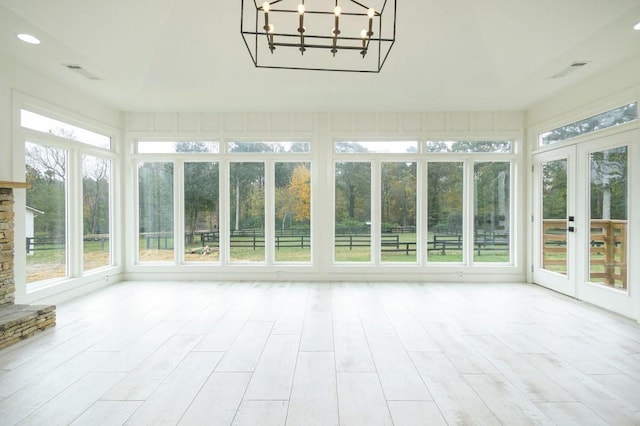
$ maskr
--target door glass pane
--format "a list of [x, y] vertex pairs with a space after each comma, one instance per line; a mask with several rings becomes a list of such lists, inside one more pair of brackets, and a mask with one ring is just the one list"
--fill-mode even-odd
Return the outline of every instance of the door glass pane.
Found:
[[415, 162], [383, 162], [381, 166], [381, 258], [382, 262], [417, 262], [416, 250], [416, 180], [417, 166]]
[[84, 155], [82, 167], [83, 179], [83, 269], [86, 271], [111, 265], [110, 234], [110, 198], [111, 162], [107, 159]]
[[174, 249], [173, 190], [173, 163], [165, 162], [141, 162], [138, 167], [139, 189], [139, 258], [140, 262], [153, 261], [174, 261]]
[[431, 262], [463, 262], [463, 229], [462, 225], [463, 205], [463, 162], [430, 162], [428, 166], [428, 234], [427, 239], [428, 243], [427, 260]]
[[475, 185], [474, 198], [474, 208], [475, 226], [474, 233], [474, 262], [510, 262], [509, 253], [510, 195], [510, 162], [479, 162], [474, 165], [474, 181]]
[[26, 190], [26, 235], [27, 239], [26, 276], [27, 283], [31, 283], [54, 278], [65, 278], [67, 274], [66, 203], [67, 157], [67, 151], [60, 149], [27, 142], [25, 146], [26, 180], [32, 186]]
[[335, 261], [342, 262], [371, 262], [371, 237], [370, 233], [371, 217], [371, 162], [338, 162], [335, 167], [335, 236], [334, 245]]
[[239, 162], [230, 164], [230, 218], [230, 262], [264, 262], [265, 258], [264, 217], [265, 209], [265, 170], [264, 163], [252, 162]]
[[309, 262], [311, 258], [310, 222], [311, 198], [310, 162], [280, 162], [275, 164], [275, 261], [280, 262]]
[[551, 161], [542, 164], [541, 200], [543, 216], [541, 242], [541, 264], [543, 269], [567, 275], [568, 271], [567, 242], [567, 159]]
[[185, 162], [184, 167], [184, 223], [185, 245], [186, 250], [185, 261], [194, 262], [210, 262], [219, 260], [219, 218], [218, 214], [219, 202], [219, 165], [215, 162]]
[[590, 256], [589, 261], [590, 281], [623, 290], [627, 289], [627, 178], [627, 147], [621, 147], [608, 150], [592, 153], [590, 159]]

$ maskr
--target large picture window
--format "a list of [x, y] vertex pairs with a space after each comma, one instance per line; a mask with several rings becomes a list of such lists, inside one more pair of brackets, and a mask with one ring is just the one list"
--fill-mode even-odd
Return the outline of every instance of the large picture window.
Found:
[[83, 191], [83, 270], [87, 271], [111, 265], [110, 234], [111, 225], [110, 204], [110, 196], [112, 165], [110, 160], [89, 155], [84, 155], [82, 163]]
[[474, 262], [496, 262], [505, 263], [510, 261], [510, 189], [511, 185], [510, 174], [510, 162], [475, 162], [474, 168]]
[[410, 262], [415, 263], [417, 259], [416, 221], [417, 215], [417, 162], [382, 162], [381, 167], [381, 221], [380, 250], [382, 262]]
[[27, 142], [25, 146], [26, 180], [31, 186], [26, 193], [27, 245], [26, 278], [28, 284], [45, 280], [68, 277], [67, 252], [67, 209], [68, 167], [68, 151], [63, 149], [36, 143]]
[[[328, 216], [320, 209], [319, 229], [313, 230], [312, 171], [318, 172], [310, 160], [316, 156], [310, 142], [262, 142], [258, 141], [200, 142], [137, 142], [139, 221], [138, 264], [168, 263], [180, 268], [195, 264], [216, 267], [250, 265], [282, 268], [301, 266], [323, 267], [327, 253], [313, 250], [318, 239], [321, 247], [332, 246], [332, 265], [339, 268], [360, 265], [376, 268], [433, 268], [484, 265], [512, 265], [512, 168], [515, 149], [513, 140], [437, 141], [335, 141], [332, 152], [323, 154], [333, 163], [333, 187], [330, 193], [320, 193], [320, 199], [333, 198], [333, 215]], [[333, 227], [332, 240], [327, 239], [326, 226]]]
[[311, 185], [310, 162], [276, 162], [275, 167], [275, 221], [274, 225], [275, 233], [275, 262], [311, 262]]
[[427, 185], [428, 193], [427, 197], [428, 205], [427, 211], [428, 217], [427, 262], [462, 262], [464, 245], [463, 230], [463, 195], [464, 162], [428, 162], [428, 169]]
[[217, 262], [220, 258], [219, 198], [219, 164], [215, 162], [184, 162], [184, 212], [185, 262]]
[[152, 261], [159, 262], [168, 262], [174, 259], [173, 179], [173, 163], [167, 162], [140, 162], [138, 166], [139, 206], [139, 261], [144, 262]]
[[335, 164], [335, 215], [334, 258], [335, 262], [371, 262], [371, 162], [340, 162]]
[[234, 162], [230, 164], [229, 183], [230, 192], [229, 221], [229, 244], [230, 250], [229, 257], [231, 262], [265, 262], [265, 164], [261, 162]]

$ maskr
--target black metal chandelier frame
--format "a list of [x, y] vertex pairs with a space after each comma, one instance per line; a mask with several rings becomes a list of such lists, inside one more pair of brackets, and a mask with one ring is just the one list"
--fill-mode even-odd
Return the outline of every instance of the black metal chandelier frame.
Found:
[[[379, 11], [356, 0], [334, 0], [333, 10], [306, 10], [304, 0], [299, 3], [297, 9], [286, 7], [279, 7], [284, 0], [266, 1], [260, 4], [255, 0], [241, 0], [241, 34], [255, 67], [306, 70], [378, 73], [384, 64], [395, 41], [396, 23], [396, 0], [384, 0]], [[300, 65], [278, 65], [261, 63], [259, 52], [259, 43], [265, 43], [271, 55], [277, 55], [279, 49], [297, 49], [302, 57], [308, 49], [328, 50], [334, 58], [341, 50], [348, 54], [358, 53], [363, 59], [369, 54], [377, 55], [374, 69], [356, 69], [327, 66], [319, 67]], [[305, 16], [333, 15], [334, 26], [327, 35], [317, 34], [309, 34], [304, 24]], [[280, 14], [298, 15], [296, 32], [283, 32], [270, 23], [271, 14]], [[361, 19], [367, 24], [358, 37], [344, 35], [340, 28], [340, 21], [342, 17]], [[383, 36], [383, 16], [389, 3], [391, 6], [392, 32], [391, 36]], [[253, 12], [252, 29], [245, 25], [245, 3], [250, 4], [247, 12]], [[355, 11], [342, 11], [340, 3], [355, 6]], [[383, 45], [389, 46], [383, 50]], [[293, 18], [289, 21], [294, 22]]]

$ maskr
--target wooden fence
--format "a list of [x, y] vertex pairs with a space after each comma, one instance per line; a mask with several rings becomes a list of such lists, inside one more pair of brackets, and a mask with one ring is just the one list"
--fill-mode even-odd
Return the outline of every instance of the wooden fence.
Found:
[[[617, 220], [593, 219], [590, 223], [589, 248], [590, 256], [590, 280], [601, 281], [608, 285], [627, 289], [627, 220]], [[542, 261], [544, 269], [554, 270], [567, 263], [567, 221], [563, 219], [544, 219], [542, 229]], [[603, 271], [595, 271], [599, 268]]]
[[[31, 255], [35, 253], [36, 249], [39, 251], [44, 250], [44, 251], [51, 250], [64, 250], [66, 242], [65, 238], [63, 237], [54, 238], [26, 237], [26, 251], [27, 255]], [[99, 242], [101, 245], [101, 250], [105, 252], [106, 247], [109, 242], [109, 236], [87, 236], [83, 238], [83, 242]]]

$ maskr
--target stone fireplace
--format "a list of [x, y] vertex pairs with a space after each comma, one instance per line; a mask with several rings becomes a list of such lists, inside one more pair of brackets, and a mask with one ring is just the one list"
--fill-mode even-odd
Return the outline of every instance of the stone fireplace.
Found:
[[36, 306], [15, 304], [14, 255], [14, 205], [13, 188], [28, 188], [27, 183], [0, 181], [0, 349], [16, 343], [41, 331], [54, 326], [56, 319], [55, 306]]

